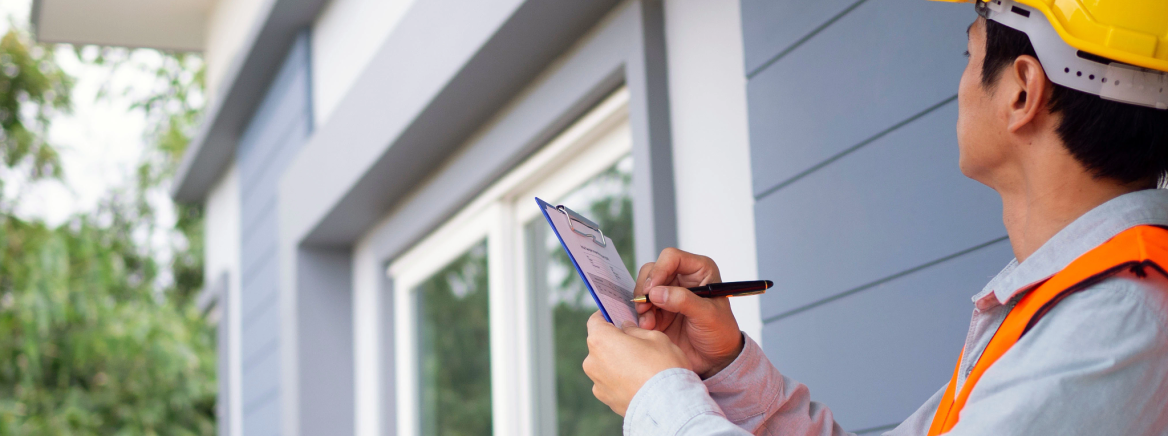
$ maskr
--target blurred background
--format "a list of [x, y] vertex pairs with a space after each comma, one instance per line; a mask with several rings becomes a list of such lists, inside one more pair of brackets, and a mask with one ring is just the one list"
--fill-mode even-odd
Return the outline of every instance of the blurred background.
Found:
[[213, 434], [216, 396], [214, 315], [198, 309], [195, 299], [203, 285], [202, 208], [173, 204], [166, 189], [203, 109], [203, 63], [199, 53], [87, 44], [85, 40], [61, 44], [39, 41], [32, 28], [33, 1], [5, 0], [0, 3], [0, 199], [0, 434]]
[[724, 281], [771, 279], [777, 286], [765, 295], [731, 299], [738, 324], [785, 374], [806, 383], [847, 430], [870, 435], [894, 427], [945, 382], [966, 331], [970, 297], [1011, 258], [996, 194], [959, 174], [955, 134], [957, 82], [964, 67], [965, 28], [976, 16], [971, 8], [917, 0], [0, 0], [0, 435], [79, 434], [172, 435], [608, 435], [620, 433], [622, 420], [595, 399], [580, 364], [586, 354], [584, 321], [596, 308], [532, 197], [567, 206], [598, 222], [632, 272], [668, 246], [706, 255], [719, 263]]

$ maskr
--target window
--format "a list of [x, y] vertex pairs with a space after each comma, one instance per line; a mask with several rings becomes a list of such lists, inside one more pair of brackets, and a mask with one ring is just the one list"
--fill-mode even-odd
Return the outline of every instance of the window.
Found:
[[[622, 419], [591, 394], [592, 382], [583, 371], [581, 363], [587, 355], [586, 334], [586, 321], [598, 308], [560, 243], [541, 216], [525, 225], [528, 247], [528, 287], [532, 290], [533, 330], [536, 336], [537, 370], [541, 390], [538, 397], [556, 400], [545, 402], [537, 415], [541, 428], [538, 434], [556, 434], [562, 436], [609, 435], [622, 433]], [[598, 224], [613, 242], [627, 267], [633, 272], [634, 248], [631, 188], [632, 156], [626, 156], [561, 199], [546, 199], [554, 203], [563, 204], [586, 215]]]
[[628, 264], [633, 258], [631, 177], [633, 166], [626, 89], [613, 93], [531, 157], [517, 166], [390, 265], [388, 273], [393, 283], [398, 435], [497, 434], [558, 434], [565, 436], [619, 433], [621, 420], [591, 395], [591, 383], [579, 367], [586, 353], [584, 320], [597, 309], [548, 228], [533, 198], [537, 196], [592, 215], [614, 241]]
[[488, 434], [491, 429], [491, 414], [488, 303], [488, 281], [486, 240], [473, 246], [463, 254], [427, 279], [413, 291], [417, 296], [421, 430], [421, 435], [463, 435]]

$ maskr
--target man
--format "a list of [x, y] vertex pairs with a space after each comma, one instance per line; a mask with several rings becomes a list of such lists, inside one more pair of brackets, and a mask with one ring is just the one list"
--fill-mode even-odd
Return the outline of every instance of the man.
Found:
[[[959, 85], [958, 143], [962, 173], [996, 190], [1002, 198], [1005, 224], [1016, 258], [977, 295], [969, 334], [952, 379], [888, 435], [955, 434], [1168, 435], [1168, 229], [1168, 191], [1155, 189], [1168, 171], [1168, 6], [1163, 0], [1095, 2], [1029, 0], [976, 2], [979, 16], [968, 30], [968, 63]], [[594, 395], [625, 418], [625, 434], [844, 434], [828, 407], [811, 401], [809, 388], [780, 374], [751, 339], [740, 333], [725, 298], [702, 300], [683, 288], [721, 281], [713, 260], [670, 248], [640, 270], [636, 295], [648, 294], [653, 304], [639, 303], [640, 326], [611, 326], [596, 314], [589, 322], [589, 355], [582, 365], [594, 382]], [[1152, 32], [1151, 46], [1125, 45], [1138, 31]]]

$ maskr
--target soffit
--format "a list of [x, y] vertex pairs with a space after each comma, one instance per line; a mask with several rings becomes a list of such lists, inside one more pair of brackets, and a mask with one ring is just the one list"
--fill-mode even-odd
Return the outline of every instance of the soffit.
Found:
[[135, 47], [145, 47], [181, 51], [203, 51], [208, 12], [212, 4], [212, 0], [34, 0], [31, 19], [38, 41]]

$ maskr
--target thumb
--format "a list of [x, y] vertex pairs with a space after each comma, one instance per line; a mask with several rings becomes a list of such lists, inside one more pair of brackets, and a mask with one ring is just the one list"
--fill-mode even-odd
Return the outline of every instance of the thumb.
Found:
[[671, 312], [678, 313], [694, 318], [703, 318], [712, 315], [715, 308], [705, 299], [699, 297], [685, 287], [675, 287], [660, 286], [651, 288], [648, 295], [651, 302], [658, 308]]

